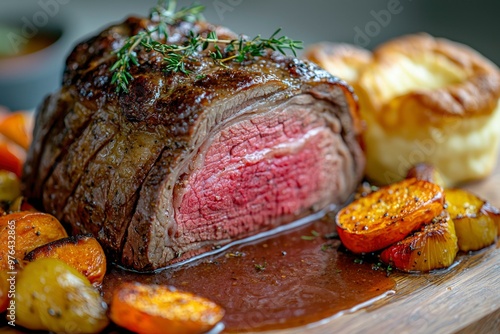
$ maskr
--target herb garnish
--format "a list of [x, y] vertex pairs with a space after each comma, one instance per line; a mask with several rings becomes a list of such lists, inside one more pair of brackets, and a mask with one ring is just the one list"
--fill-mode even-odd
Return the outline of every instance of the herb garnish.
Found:
[[226, 258], [234, 258], [241, 257], [245, 256], [245, 253], [238, 251], [234, 252], [233, 254], [233, 252], [227, 253], [225, 255]]
[[382, 262], [379, 262], [372, 264], [372, 270], [381, 271], [385, 270], [386, 272], [386, 276], [388, 277], [393, 272], [393, 268], [390, 264], [386, 265], [385, 266]]
[[314, 230], [312, 230], [311, 233], [311, 235], [305, 235], [301, 236], [301, 239], [304, 240], [309, 240], [307, 241], [313, 240], [319, 236], [320, 234]]
[[215, 31], [209, 32], [206, 37], [190, 32], [187, 41], [181, 45], [167, 44], [168, 36], [168, 26], [183, 21], [194, 22], [203, 19], [202, 14], [204, 6], [196, 4], [176, 10], [176, 0], [159, 0], [158, 5], [151, 10], [150, 19], [154, 23], [153, 27], [128, 38], [122, 47], [114, 52], [117, 56], [117, 60], [110, 69], [113, 73], [111, 84], [116, 85], [116, 92], [128, 92], [128, 84], [134, 78], [129, 71], [131, 66], [140, 66], [137, 56], [137, 52], [141, 47], [147, 51], [154, 51], [161, 54], [166, 65], [164, 69], [167, 72], [180, 72], [186, 74], [190, 73], [185, 64], [192, 59], [195, 54], [208, 49], [211, 44], [214, 49], [207, 52], [215, 64], [222, 66], [227, 62], [232, 61], [240, 63], [263, 55], [265, 50], [278, 51], [285, 55], [285, 50], [290, 50], [296, 57], [296, 49], [302, 49], [302, 42], [290, 39], [285, 36], [277, 37], [282, 28], [276, 30], [269, 38], [263, 38], [259, 35], [252, 39], [248, 39], [242, 36], [235, 40], [219, 39]]
[[261, 264], [254, 264], [255, 269], [258, 271], [264, 271], [266, 269], [267, 263], [265, 262]]
[[334, 248], [333, 244], [330, 243], [326, 243], [321, 246], [321, 251], [325, 252], [329, 249], [333, 249]]

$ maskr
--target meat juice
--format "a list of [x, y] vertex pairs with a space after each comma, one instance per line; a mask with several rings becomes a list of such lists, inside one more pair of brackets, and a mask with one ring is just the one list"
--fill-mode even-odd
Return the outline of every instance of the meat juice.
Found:
[[224, 307], [226, 314], [223, 320], [226, 332], [260, 331], [301, 326], [338, 315], [368, 301], [384, 297], [394, 289], [395, 283], [384, 270], [375, 270], [370, 263], [361, 263], [357, 257], [343, 250], [338, 239], [329, 237], [335, 233], [335, 225], [332, 219], [326, 218], [285, 232], [249, 243], [232, 247], [218, 254], [205, 257], [179, 267], [168, 269], [152, 274], [139, 274], [115, 268], [106, 276], [104, 284], [104, 295], [106, 300], [110, 301], [113, 288], [116, 284], [126, 281], [137, 281], [145, 283], [167, 284], [184, 291], [188, 291], [210, 299]]

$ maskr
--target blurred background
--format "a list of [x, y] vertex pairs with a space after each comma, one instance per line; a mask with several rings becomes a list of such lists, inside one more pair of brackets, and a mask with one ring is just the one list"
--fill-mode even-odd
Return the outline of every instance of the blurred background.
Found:
[[[285, 34], [295, 39], [303, 40], [306, 46], [319, 41], [332, 41], [356, 44], [370, 49], [382, 42], [399, 35], [421, 31], [467, 44], [500, 65], [500, 44], [497, 36], [498, 28], [495, 24], [500, 8], [500, 0], [463, 1], [441, 0], [328, 0], [201, 0], [200, 3], [206, 6], [205, 18], [211, 22], [227, 26], [236, 32], [253, 36], [258, 34], [269, 35], [281, 26]], [[157, 0], [0, 0], [0, 104], [14, 110], [35, 108], [45, 96], [59, 87], [65, 58], [76, 44], [114, 22], [118, 22], [131, 15], [146, 15]], [[191, 1], [178, 0], [179, 6], [188, 5]]]

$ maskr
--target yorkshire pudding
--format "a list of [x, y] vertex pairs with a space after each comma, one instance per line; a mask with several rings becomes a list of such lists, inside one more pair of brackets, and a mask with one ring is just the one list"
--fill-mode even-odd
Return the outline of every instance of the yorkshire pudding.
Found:
[[[446, 185], [450, 186], [487, 176], [493, 169], [497, 158], [500, 134], [500, 110], [498, 103], [500, 96], [500, 73], [497, 66], [472, 49], [462, 44], [424, 34], [403, 36], [375, 48], [369, 63], [361, 66], [343, 61], [343, 65], [352, 64], [351, 72], [358, 72], [358, 79], [346, 78], [354, 87], [359, 98], [361, 114], [367, 125], [364, 135], [367, 159], [366, 177], [380, 184], [386, 184], [402, 179], [413, 165], [424, 162], [434, 165], [442, 173]], [[345, 59], [342, 55], [324, 49], [320, 52], [316, 51], [314, 57], [307, 53], [308, 57], [341, 77], [331, 65]], [[356, 50], [356, 58], [361, 54]]]
[[365, 49], [360, 48], [350, 44], [322, 42], [323, 43], [313, 44], [305, 51], [304, 56], [308, 59], [318, 64], [329, 72], [353, 85], [356, 83], [362, 70], [371, 62], [372, 58], [371, 52]]

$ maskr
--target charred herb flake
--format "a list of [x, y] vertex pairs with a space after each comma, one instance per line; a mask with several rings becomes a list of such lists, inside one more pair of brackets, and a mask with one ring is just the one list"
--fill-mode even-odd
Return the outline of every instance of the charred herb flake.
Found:
[[324, 238], [328, 240], [337, 239], [339, 239], [339, 236], [337, 231], [336, 230], [332, 232], [324, 235]]

